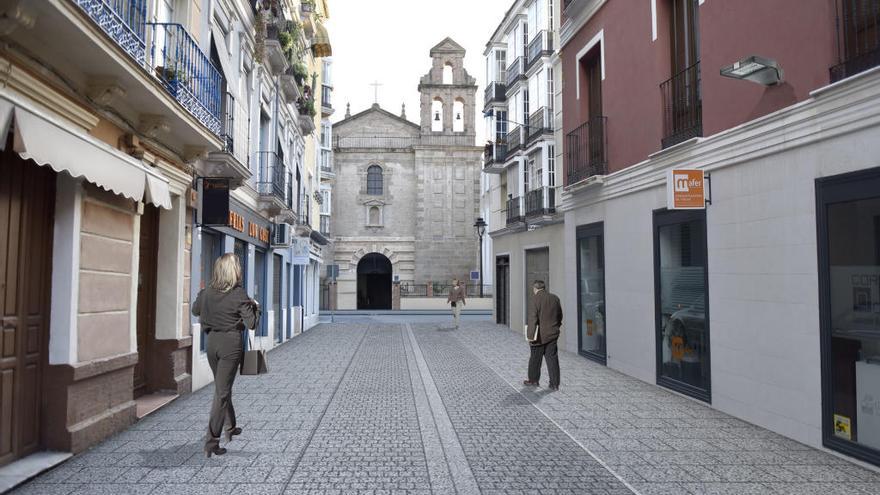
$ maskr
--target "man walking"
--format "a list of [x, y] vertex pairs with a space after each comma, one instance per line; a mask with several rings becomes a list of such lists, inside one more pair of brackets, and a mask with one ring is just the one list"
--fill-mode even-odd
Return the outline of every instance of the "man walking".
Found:
[[464, 287], [461, 286], [458, 279], [453, 279], [453, 287], [450, 289], [447, 301], [451, 306], [454, 319], [455, 329], [459, 328], [459, 321], [462, 308], [465, 304], [465, 292]]
[[560, 381], [560, 372], [558, 358], [557, 340], [559, 336], [563, 316], [559, 298], [555, 295], [546, 291], [544, 281], [536, 280], [533, 284], [533, 296], [530, 301], [527, 323], [526, 338], [530, 342], [531, 352], [528, 369], [528, 379], [522, 383], [528, 386], [538, 386], [540, 377], [542, 358], [546, 359], [549, 375], [549, 388], [554, 391], [559, 389]]

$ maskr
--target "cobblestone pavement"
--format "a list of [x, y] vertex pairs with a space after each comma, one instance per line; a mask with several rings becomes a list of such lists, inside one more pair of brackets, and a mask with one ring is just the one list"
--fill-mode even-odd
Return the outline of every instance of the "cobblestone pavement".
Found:
[[519, 334], [487, 322], [468, 322], [458, 331], [427, 323], [399, 324], [368, 321], [326, 324], [297, 337], [269, 353], [270, 374], [236, 379], [233, 397], [244, 433], [229, 445], [228, 455], [206, 459], [200, 450], [213, 387], [179, 399], [127, 429], [19, 488], [14, 494], [177, 494], [422, 493], [733, 494], [880, 494], [880, 474], [800, 444], [569, 353], [561, 352], [562, 386], [558, 392], [522, 387], [529, 350]]

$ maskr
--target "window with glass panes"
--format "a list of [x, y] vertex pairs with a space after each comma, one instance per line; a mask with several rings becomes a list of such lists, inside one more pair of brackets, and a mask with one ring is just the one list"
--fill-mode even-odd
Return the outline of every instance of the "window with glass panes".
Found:
[[367, 194], [372, 195], [383, 195], [383, 176], [381, 167], [377, 165], [373, 165], [368, 168], [367, 175]]
[[555, 181], [555, 145], [550, 144], [547, 148], [548, 157], [547, 155], [548, 173], [548, 187], [554, 188], [556, 184]]
[[507, 79], [507, 67], [506, 50], [496, 50], [496, 76], [495, 80], [497, 81], [506, 83]]

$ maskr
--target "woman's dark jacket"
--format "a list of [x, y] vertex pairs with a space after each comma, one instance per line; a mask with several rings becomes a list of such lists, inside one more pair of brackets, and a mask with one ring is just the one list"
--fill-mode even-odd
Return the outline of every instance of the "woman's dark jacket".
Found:
[[198, 316], [203, 330], [207, 332], [217, 332], [240, 331], [246, 328], [252, 329], [256, 327], [259, 320], [259, 310], [256, 310], [250, 298], [242, 287], [237, 286], [227, 292], [222, 292], [209, 287], [200, 291], [192, 307], [192, 314]]

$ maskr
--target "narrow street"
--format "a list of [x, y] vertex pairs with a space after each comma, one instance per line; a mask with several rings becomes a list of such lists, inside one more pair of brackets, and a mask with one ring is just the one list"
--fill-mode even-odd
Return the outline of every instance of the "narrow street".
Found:
[[529, 351], [517, 332], [486, 322], [468, 322], [458, 331], [433, 323], [354, 322], [321, 325], [273, 350], [269, 356], [270, 374], [236, 379], [233, 398], [243, 434], [231, 443], [227, 455], [206, 459], [200, 450], [213, 390], [210, 386], [175, 401], [138, 423], [19, 488], [14, 494], [142, 494], [421, 493], [732, 494], [765, 493], [794, 494], [880, 494], [880, 475], [828, 453], [818, 451], [567, 352], [561, 352], [562, 386], [557, 393], [546, 389], [546, 368], [539, 389], [522, 387]]

